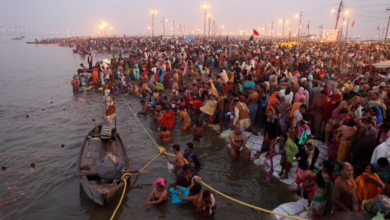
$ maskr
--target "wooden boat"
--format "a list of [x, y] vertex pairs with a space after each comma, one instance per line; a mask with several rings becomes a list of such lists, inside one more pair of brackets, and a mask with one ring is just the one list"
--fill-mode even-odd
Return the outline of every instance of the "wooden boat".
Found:
[[22, 38], [13, 38], [10, 40], [22, 40]]
[[[102, 181], [98, 175], [96, 175], [98, 171], [97, 168], [103, 158], [109, 154], [116, 154], [121, 161], [124, 161], [126, 170], [129, 170], [129, 161], [123, 139], [118, 132], [115, 135], [115, 139], [107, 143], [101, 141], [97, 132], [97, 131], [101, 130], [101, 126], [97, 126], [89, 132], [85, 138], [79, 155], [77, 167], [77, 174], [91, 174], [93, 175], [79, 176], [79, 180], [87, 196], [95, 203], [103, 206], [110, 202], [118, 195], [122, 192], [125, 183], [122, 181], [118, 184]], [[88, 165], [90, 169], [88, 170], [82, 170], [81, 166]], [[127, 182], [128, 177], [127, 175], [126, 180]]]
[[28, 44], [58, 44], [58, 42], [25, 42]]

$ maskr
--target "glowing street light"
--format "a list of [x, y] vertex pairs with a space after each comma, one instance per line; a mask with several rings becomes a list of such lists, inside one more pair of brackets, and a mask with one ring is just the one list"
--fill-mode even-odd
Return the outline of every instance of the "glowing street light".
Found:
[[152, 39], [154, 36], [154, 15], [157, 14], [157, 10], [153, 10], [155, 11], [151, 10], [151, 12], [150, 12], [152, 16]]
[[289, 20], [285, 20], [284, 16], [283, 19], [279, 20], [280, 23], [283, 23], [283, 28], [282, 35], [284, 38], [284, 24], [289, 22], [287, 21]]
[[106, 36], [106, 29], [107, 25], [104, 21], [103, 23], [100, 27], [102, 30], [102, 32], [104, 28], [105, 38]]
[[335, 13], [335, 10], [333, 8], [331, 12], [334, 13]]
[[101, 24], [100, 28], [102, 33], [102, 38], [103, 36], [103, 28], [104, 28]]
[[206, 21], [207, 9], [211, 7], [210, 6], [206, 4], [204, 4], [201, 8], [205, 10], [204, 19], [204, 36], [205, 38], [206, 30]]

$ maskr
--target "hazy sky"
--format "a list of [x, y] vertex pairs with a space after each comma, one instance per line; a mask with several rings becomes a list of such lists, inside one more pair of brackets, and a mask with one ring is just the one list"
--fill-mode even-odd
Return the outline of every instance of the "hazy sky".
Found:
[[[207, 12], [216, 22], [218, 27], [225, 26], [223, 31], [234, 32], [267, 26], [267, 33], [270, 29], [269, 23], [274, 22], [274, 31], [278, 33], [282, 32], [282, 24], [278, 21], [284, 17], [290, 21], [284, 26], [287, 34], [289, 24], [294, 35], [297, 30], [299, 19], [294, 18], [301, 10], [303, 14], [302, 24], [307, 34], [307, 23], [310, 21], [310, 33], [315, 33], [319, 31], [319, 27], [322, 23], [325, 29], [334, 29], [336, 17], [331, 11], [333, 9], [338, 10], [339, 0], [294, 0], [276, 0], [266, 1], [244, 0], [216, 0], [202, 1], [192, 0], [188, 1], [170, 0], [144, 0], [140, 1], [128, 0], [115, 0], [109, 1], [93, 0], [69, 0], [65, 1], [53, 0], [10, 0], [1, 2], [0, 13], [0, 27], [17, 26], [45, 32], [52, 31], [64, 33], [68, 31], [73, 32], [77, 35], [101, 35], [100, 25], [104, 22], [108, 23], [108, 27], [113, 27], [114, 34], [148, 34], [147, 26], [151, 26], [151, 10], [159, 11], [155, 17], [155, 35], [162, 34], [162, 17], [168, 19], [166, 31], [173, 20], [177, 24], [195, 29], [203, 30], [204, 24], [204, 10], [200, 9], [204, 3], [212, 6]], [[370, 38], [378, 35], [377, 27], [379, 26], [381, 34], [388, 21], [390, 11], [386, 12], [386, 8], [390, 8], [390, 0], [351, 0], [344, 2], [345, 8], [349, 13], [345, 21], [349, 18], [349, 32], [354, 36], [359, 35]], [[355, 19], [355, 27], [351, 29], [351, 24]], [[107, 36], [112, 34], [111, 30], [107, 29]], [[340, 17], [339, 28], [342, 20]]]

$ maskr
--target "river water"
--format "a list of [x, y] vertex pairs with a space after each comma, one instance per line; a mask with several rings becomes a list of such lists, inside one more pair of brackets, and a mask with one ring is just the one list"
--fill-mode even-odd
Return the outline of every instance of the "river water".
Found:
[[[0, 39], [0, 101], [0, 166], [5, 166], [7, 170], [0, 170], [0, 219], [109, 219], [118, 203], [119, 197], [106, 207], [95, 206], [83, 193], [78, 178], [75, 178], [77, 158], [85, 136], [94, 125], [91, 119], [95, 118], [101, 121], [102, 113], [101, 92], [88, 90], [84, 93], [74, 94], [69, 81], [82, 61], [86, 64], [86, 57], [71, 53], [71, 48], [54, 45], [28, 45], [24, 41], [12, 41], [8, 39]], [[244, 202], [260, 207], [271, 210], [283, 203], [294, 201], [298, 198], [293, 190], [274, 177], [269, 185], [265, 181], [266, 172], [262, 168], [253, 164], [245, 165], [243, 155], [239, 162], [232, 162], [226, 142], [211, 127], [206, 127], [204, 144], [195, 144], [195, 150], [203, 166], [199, 173], [206, 183], [224, 193]], [[167, 203], [160, 205], [145, 207], [141, 206], [153, 188], [152, 183], [157, 177], [169, 178], [168, 185], [175, 183], [175, 176], [168, 172], [166, 157], [159, 157], [145, 169], [150, 173], [131, 178], [124, 200], [117, 213], [115, 219], [201, 219], [195, 212], [195, 208], [189, 204], [180, 205]], [[122, 98], [117, 97], [117, 126], [126, 144], [131, 170], [139, 170], [159, 152], [132, 114]], [[272, 216], [239, 204], [217, 194], [218, 207], [214, 216], [208, 219], [272, 219]], [[193, 139], [189, 131], [181, 131], [177, 124], [173, 131], [173, 140], [184, 148], [186, 143]], [[155, 139], [158, 132], [150, 117], [140, 117], [140, 121]], [[136, 112], [140, 110], [139, 98], [124, 96]], [[94, 61], [111, 57], [107, 54], [94, 54]], [[31, 163], [35, 163], [35, 169], [31, 167]]]

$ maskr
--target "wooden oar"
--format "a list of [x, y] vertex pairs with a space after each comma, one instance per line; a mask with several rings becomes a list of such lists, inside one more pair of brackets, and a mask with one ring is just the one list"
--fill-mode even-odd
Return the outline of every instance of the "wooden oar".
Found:
[[[98, 176], [98, 173], [86, 173], [84, 174], [78, 174], [74, 175], [77, 177], [84, 176]], [[149, 171], [140, 171], [142, 172], [138, 171], [126, 171], [123, 173], [137, 173], [141, 174], [152, 173]]]

